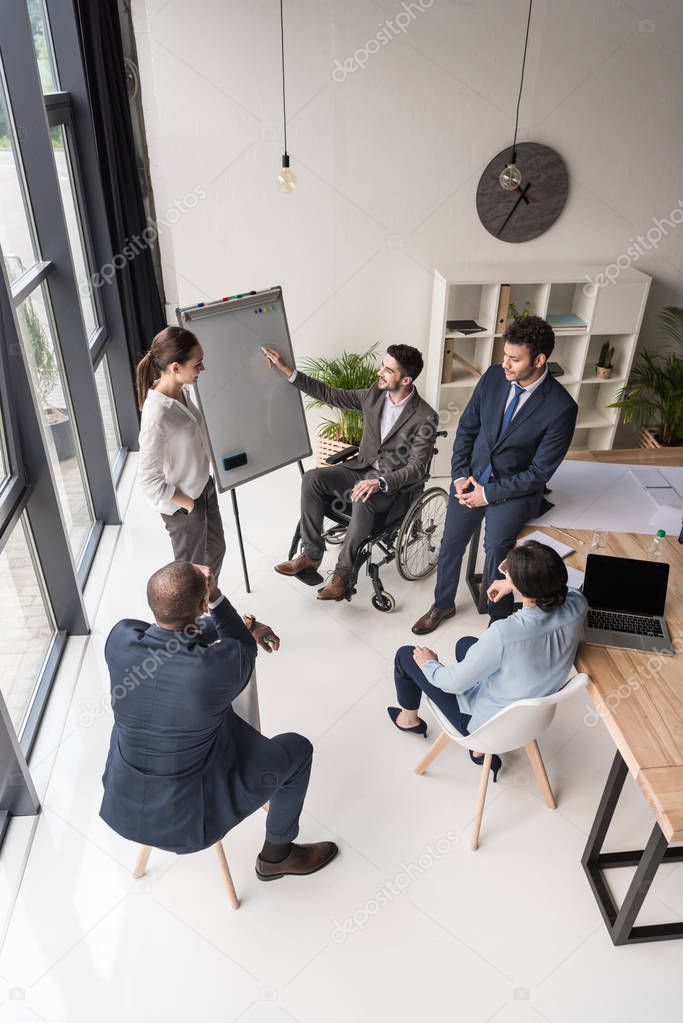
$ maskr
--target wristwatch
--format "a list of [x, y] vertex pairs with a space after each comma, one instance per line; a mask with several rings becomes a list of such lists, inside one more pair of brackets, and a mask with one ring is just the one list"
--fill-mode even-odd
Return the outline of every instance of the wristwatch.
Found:
[[256, 616], [250, 613], [244, 616], [252, 620], [247, 627], [250, 632], [253, 630], [257, 621]]
[[379, 488], [382, 493], [388, 493], [388, 486], [386, 480], [382, 477], [378, 477]]

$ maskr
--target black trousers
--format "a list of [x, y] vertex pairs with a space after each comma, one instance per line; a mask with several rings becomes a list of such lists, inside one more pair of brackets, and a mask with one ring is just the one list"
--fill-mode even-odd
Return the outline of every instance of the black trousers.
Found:
[[[496, 578], [503, 578], [497, 568], [515, 544], [517, 536], [528, 520], [539, 515], [543, 494], [535, 494], [473, 509], [460, 504], [451, 487], [444, 530], [439, 556], [434, 602], [437, 607], [447, 609], [453, 607], [460, 576], [462, 561], [467, 546], [478, 525], [484, 520], [485, 525], [484, 538], [485, 564], [482, 583], [487, 589]], [[488, 602], [488, 613], [492, 619], [506, 618], [513, 612], [513, 597], [511, 593], [497, 602]]]
[[161, 515], [171, 540], [175, 561], [189, 561], [195, 563], [209, 565], [216, 579], [218, 579], [226, 549], [223, 527], [214, 481], [210, 476], [206, 486], [194, 503], [193, 511], [188, 514], [182, 509], [171, 515]]
[[[303, 553], [316, 560], [321, 560], [325, 549], [322, 534], [326, 502], [342, 511], [351, 499], [351, 492], [358, 481], [365, 478], [376, 478], [376, 470], [368, 469], [356, 470], [342, 466], [329, 466], [307, 471], [302, 479], [300, 523]], [[353, 502], [351, 518], [343, 543], [340, 548], [335, 572], [346, 579], [350, 578], [357, 552], [372, 531], [376, 515], [386, 511], [397, 501], [403, 499], [398, 495], [377, 493], [364, 502]]]
[[269, 801], [269, 807], [266, 824], [266, 837], [268, 841], [277, 844], [285, 844], [294, 840], [297, 836], [299, 828], [299, 820], [308, 786], [312, 763], [313, 747], [309, 740], [297, 733], [282, 733], [269, 740], [284, 751], [289, 767], [284, 775], [266, 771], [261, 775], [260, 782], [263, 788], [271, 791], [261, 802]]
[[[456, 694], [448, 693], [431, 684], [413, 658], [414, 646], [402, 646], [396, 653], [394, 666], [396, 691], [399, 704], [405, 710], [418, 710], [424, 692], [462, 735], [468, 734], [468, 726], [471, 716], [461, 711]], [[470, 647], [478, 641], [475, 637], [467, 636], [458, 640], [455, 650], [455, 657], [458, 662], [462, 661]]]

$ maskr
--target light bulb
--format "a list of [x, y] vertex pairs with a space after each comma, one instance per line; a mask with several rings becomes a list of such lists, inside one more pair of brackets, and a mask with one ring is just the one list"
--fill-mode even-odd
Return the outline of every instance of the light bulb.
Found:
[[298, 177], [289, 169], [289, 154], [283, 154], [282, 161], [282, 168], [278, 175], [277, 182], [278, 190], [285, 194], [293, 192], [298, 183]]
[[519, 186], [522, 180], [522, 174], [517, 164], [511, 163], [504, 168], [499, 177], [499, 182], [502, 188], [507, 191], [515, 191]]

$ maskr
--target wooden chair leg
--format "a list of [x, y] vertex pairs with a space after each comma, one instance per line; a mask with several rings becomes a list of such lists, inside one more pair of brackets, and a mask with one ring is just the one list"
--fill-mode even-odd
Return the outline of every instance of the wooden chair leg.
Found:
[[550, 785], [547, 776], [541, 754], [536, 740], [533, 740], [524, 747], [545, 802], [550, 809], [555, 809], [557, 805]]
[[238, 909], [240, 904], [236, 893], [221, 840], [214, 845], [219, 862], [221, 872], [226, 888], [230, 904], [233, 909]]
[[480, 832], [486, 797], [490, 771], [493, 754], [487, 753], [484, 758], [479, 790], [477, 809], [471, 837], [471, 849], [476, 850], [478, 846]]
[[145, 873], [148, 861], [152, 850], [152, 846], [141, 846], [139, 852], [132, 875], [134, 879], [140, 879]]
[[415, 773], [420, 775], [423, 774], [430, 765], [448, 744], [450, 742], [450, 738], [446, 732], [442, 732], [432, 745], [428, 752], [415, 769]]

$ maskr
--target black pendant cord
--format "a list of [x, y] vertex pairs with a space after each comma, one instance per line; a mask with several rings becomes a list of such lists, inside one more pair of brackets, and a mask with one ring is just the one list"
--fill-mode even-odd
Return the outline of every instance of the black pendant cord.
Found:
[[284, 152], [283, 156], [288, 157], [287, 148], [287, 129], [286, 106], [285, 83], [285, 65], [284, 42], [283, 0], [280, 0], [281, 43], [282, 84], [283, 125]]
[[531, 15], [532, 10], [533, 0], [530, 0], [526, 30], [522, 67], [520, 83], [516, 109], [515, 123], [511, 163], [516, 164], [516, 149], [519, 115], [520, 105], [524, 79], [525, 66], [529, 36]]

